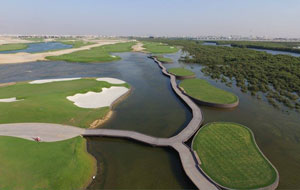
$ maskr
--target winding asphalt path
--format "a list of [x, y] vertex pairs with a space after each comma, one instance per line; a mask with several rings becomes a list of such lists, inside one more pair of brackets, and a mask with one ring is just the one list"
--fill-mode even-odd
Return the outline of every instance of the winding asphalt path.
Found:
[[165, 67], [155, 58], [151, 58], [161, 67], [163, 75], [169, 76], [172, 88], [175, 92], [191, 109], [193, 116], [192, 120], [189, 123], [179, 134], [169, 138], [158, 138], [132, 131], [108, 129], [83, 129], [75, 127], [57, 124], [33, 123], [0, 124], [0, 135], [5, 136], [11, 136], [23, 138], [30, 140], [37, 136], [41, 137], [42, 141], [50, 142], [68, 139], [79, 135], [86, 136], [102, 136], [120, 138], [125, 138], [134, 140], [155, 146], [173, 147], [179, 154], [183, 168], [187, 175], [196, 186], [198, 189], [209, 190], [217, 190], [218, 188], [203, 175], [199, 168], [199, 162], [196, 155], [194, 153], [184, 142], [190, 139], [196, 132], [199, 128], [202, 122], [202, 114], [200, 108], [178, 88], [175, 76], [168, 73]]

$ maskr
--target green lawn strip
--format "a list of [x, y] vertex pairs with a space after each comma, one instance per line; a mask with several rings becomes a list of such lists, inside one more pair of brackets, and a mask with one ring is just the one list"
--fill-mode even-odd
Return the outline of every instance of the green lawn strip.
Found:
[[148, 52], [156, 54], [172, 53], [176, 53], [179, 49], [178, 48], [174, 46], [170, 46], [166, 44], [155, 42], [147, 42], [143, 41], [142, 43], [144, 44], [143, 47]]
[[67, 41], [69, 40], [58, 40], [56, 41], [67, 45], [72, 45], [72, 48], [77, 48], [89, 45], [96, 44], [92, 42], [90, 42], [79, 40], [75, 40], [69, 41], [71, 40]]
[[66, 98], [67, 96], [71, 96], [78, 93], [84, 93], [89, 91], [100, 92], [103, 87], [108, 88], [112, 86], [124, 86], [129, 88], [129, 84], [115, 85], [102, 81], [97, 81], [94, 79], [79, 79], [81, 80], [55, 82], [40, 84], [30, 84], [23, 82], [10, 86], [0, 88], [0, 98], [6, 98], [17, 97], [18, 100], [25, 99], [21, 101], [7, 103], [1, 102], [0, 105], [0, 123], [15, 123], [30, 122], [53, 123], [70, 125], [85, 128], [89, 127], [92, 122], [105, 116], [109, 112], [110, 108], [108, 107], [93, 109], [82, 108], [78, 107]]
[[213, 103], [226, 104], [230, 104], [234, 103], [238, 101], [238, 97], [235, 95], [231, 93], [221, 89], [215, 87], [206, 81], [202, 79], [184, 79], [179, 85], [188, 95], [196, 99], [198, 99], [202, 101]]
[[68, 140], [56, 142], [38, 142], [12, 137], [5, 137], [3, 135], [0, 139], [0, 166], [1, 170], [0, 175], [0, 189], [19, 189], [17, 190], [34, 189], [82, 189], [86, 187], [95, 173], [96, 163], [95, 159], [86, 151], [86, 140], [81, 137], [76, 137]]
[[11, 44], [6, 44], [0, 45], [0, 52], [3, 51], [7, 51], [20, 50], [25, 49], [29, 46], [27, 44], [17, 43], [13, 43]]
[[194, 72], [191, 71], [183, 68], [171, 68], [167, 70], [168, 72], [176, 76], [190, 76], [195, 75]]
[[276, 171], [268, 161], [262, 155], [254, 141], [255, 141], [249, 129], [239, 124], [223, 122], [216, 122], [214, 123], [210, 123], [202, 127], [194, 139], [193, 144], [193, 148], [197, 153], [201, 161], [201, 167], [209, 177], [221, 185], [229, 188], [238, 189], [252, 189], [267, 186], [275, 182], [277, 175]]
[[155, 58], [157, 58], [157, 60], [163, 63], [171, 63], [174, 61], [170, 58], [167, 58], [162, 55], [154, 55]]
[[117, 52], [127, 52], [132, 50], [132, 46], [136, 42], [127, 42], [125, 43], [119, 43], [110, 45], [106, 45], [92, 48], [93, 49], [88, 50], [84, 50], [58, 56], [54, 56], [46, 57], [46, 59], [57, 61], [80, 62], [87, 63], [103, 62], [106, 62], [120, 60], [121, 58], [117, 56], [110, 55], [110, 53]]

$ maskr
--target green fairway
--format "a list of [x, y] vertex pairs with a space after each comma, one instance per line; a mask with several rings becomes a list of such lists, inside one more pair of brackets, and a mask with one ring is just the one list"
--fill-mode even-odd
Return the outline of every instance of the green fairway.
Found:
[[88, 42], [80, 40], [71, 40], [73, 41], [67, 40], [59, 40], [56, 42], [58, 42], [68, 45], [72, 45], [72, 48], [78, 48], [84, 46], [95, 44], [96, 43], [90, 42]]
[[171, 63], [174, 61], [170, 58], [167, 58], [162, 55], [154, 55], [155, 58], [157, 58], [157, 60], [163, 63]]
[[144, 42], [146, 41], [142, 42], [144, 44], [143, 47], [148, 52], [156, 54], [157, 54], [174, 53], [178, 51], [179, 50], [178, 48], [174, 46], [170, 46], [162, 43], [154, 42]]
[[214, 123], [210, 123], [202, 127], [198, 133], [194, 138], [192, 147], [198, 154], [201, 161], [201, 167], [208, 176], [221, 185], [233, 189], [253, 189], [267, 186], [275, 182], [277, 175], [276, 171], [272, 166], [263, 156], [260, 152], [249, 129], [239, 124], [222, 122], [216, 122]]
[[167, 70], [168, 72], [176, 76], [191, 76], [195, 75], [192, 71], [182, 68], [171, 68]]
[[18, 83], [12, 86], [0, 87], [0, 99], [15, 97], [20, 101], [7, 103], [3, 102], [0, 102], [0, 123], [12, 123], [33, 122], [50, 123], [65, 124], [85, 128], [89, 127], [92, 122], [96, 120], [101, 119], [109, 112], [110, 108], [108, 107], [93, 109], [82, 108], [78, 107], [66, 98], [67, 96], [71, 96], [78, 93], [84, 93], [89, 91], [100, 92], [104, 86], [108, 88], [112, 86], [125, 86], [129, 88], [128, 84], [115, 85], [102, 81], [97, 81], [94, 79], [81, 79], [79, 80], [55, 82], [40, 84], [30, 84], [23, 82]]
[[196, 99], [198, 99], [202, 101], [213, 103], [224, 104], [230, 104], [234, 103], [238, 101], [238, 97], [231, 93], [221, 89], [215, 87], [206, 81], [202, 79], [187, 79], [182, 81], [179, 85], [188, 95]]
[[131, 46], [132, 47], [135, 43], [136, 42], [127, 42], [125, 43], [119, 43], [110, 45], [106, 45], [98, 47], [93, 48], [89, 50], [84, 50], [58, 56], [54, 56], [46, 57], [46, 59], [57, 61], [79, 62], [89, 63], [102, 62], [116, 61], [121, 59], [120, 57], [116, 56], [110, 55], [110, 53], [117, 52], [127, 52], [132, 50]]
[[18, 190], [41, 189], [51, 189], [55, 190], [60, 189], [82, 189], [87, 186], [95, 173], [96, 163], [95, 159], [86, 151], [86, 140], [81, 137], [76, 137], [68, 140], [56, 142], [37, 142], [11, 137], [2, 137], [0, 139], [0, 166], [1, 170], [0, 175], [0, 189], [13, 189]]
[[13, 44], [6, 44], [0, 45], [0, 53], [1, 51], [5, 51], [20, 50], [25, 49], [29, 46], [27, 44], [23, 44], [19, 43], [15, 44], [11, 43]]

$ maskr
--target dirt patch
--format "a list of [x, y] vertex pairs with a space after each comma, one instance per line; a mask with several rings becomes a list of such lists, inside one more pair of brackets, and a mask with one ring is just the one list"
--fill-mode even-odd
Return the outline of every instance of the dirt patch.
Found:
[[104, 118], [96, 120], [91, 124], [90, 123], [90, 128], [96, 128], [98, 127], [107, 121], [112, 117], [113, 113], [114, 112], [110, 110], [104, 117]]
[[143, 44], [140, 42], [138, 42], [138, 43], [132, 46], [133, 51], [132, 49], [132, 51], [136, 52], [140, 52], [147, 53], [145, 50], [145, 48], [143, 48]]
[[16, 84], [16, 82], [11, 82], [7, 83], [4, 83], [0, 84], [0, 87], [4, 87], [9, 86]]

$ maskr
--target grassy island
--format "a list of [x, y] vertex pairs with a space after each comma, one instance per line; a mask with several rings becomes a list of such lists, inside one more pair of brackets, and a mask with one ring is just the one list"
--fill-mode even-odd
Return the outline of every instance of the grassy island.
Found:
[[263, 187], [265, 187], [274, 183], [277, 177], [276, 171], [273, 167], [260, 151], [255, 142], [252, 132], [247, 128], [239, 124], [222, 122], [217, 122], [213, 123], [210, 123], [202, 127], [194, 138], [192, 147], [197, 153], [201, 161], [201, 165], [200, 166], [206, 174], [216, 182], [223, 186], [234, 189], [253, 189]]
[[56, 142], [38, 142], [11, 137], [2, 137], [0, 139], [0, 165], [1, 169], [0, 176], [0, 189], [83, 189], [87, 186], [95, 172], [96, 162], [94, 158], [86, 152], [86, 140], [81, 137], [76, 137], [68, 140]]
[[143, 47], [144, 49], [145, 47], [145, 51], [156, 54], [162, 54], [171, 53], [175, 53], [179, 50], [178, 48], [174, 46], [170, 46], [166, 44], [162, 43], [154, 42], [141, 42], [144, 44]]
[[201, 101], [212, 103], [221, 104], [232, 104], [237, 102], [238, 101], [238, 97], [231, 93], [221, 89], [215, 87], [206, 81], [202, 79], [187, 79], [182, 81], [179, 85], [188, 95], [192, 97]]
[[85, 128], [89, 127], [95, 120], [103, 119], [110, 109], [109, 107], [93, 108], [82, 108], [75, 105], [65, 97], [76, 95], [78, 93], [85, 93], [89, 91], [97, 92], [101, 92], [103, 88], [108, 88], [112, 86], [124, 86], [129, 88], [129, 84], [113, 84], [103, 81], [98, 81], [93, 78], [88, 79], [82, 79], [70, 81], [51, 82], [42, 84], [30, 84], [26, 82], [20, 82], [10, 86], [0, 87], [0, 99], [15, 97], [21, 101], [9, 102], [0, 102], [0, 123], [20, 123], [29, 122], [52, 123], [63, 124]]
[[127, 42], [125, 43], [119, 43], [110, 45], [106, 45], [92, 48], [93, 49], [87, 50], [78, 51], [68, 54], [66, 54], [58, 56], [50, 56], [45, 58], [47, 59], [57, 61], [79, 62], [88, 63], [104, 62], [115, 61], [120, 60], [121, 58], [117, 56], [112, 55], [109, 53], [125, 52], [132, 51], [132, 46], [136, 43], [134, 42]]
[[19, 43], [15, 44], [11, 43], [13, 44], [8, 44], [0, 45], [0, 52], [3, 51], [7, 51], [20, 50], [25, 49], [29, 46], [27, 44], [23, 44]]
[[183, 77], [194, 76], [195, 74], [195, 73], [187, 69], [181, 68], [171, 68], [167, 70], [168, 72], [174, 75], [179, 77]]
[[167, 58], [162, 55], [154, 55], [153, 57], [157, 58], [157, 60], [163, 63], [171, 63], [174, 61], [170, 58]]

